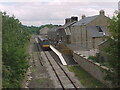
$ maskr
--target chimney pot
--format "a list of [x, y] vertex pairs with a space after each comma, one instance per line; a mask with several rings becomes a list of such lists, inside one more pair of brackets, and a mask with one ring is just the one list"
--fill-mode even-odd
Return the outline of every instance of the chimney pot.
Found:
[[71, 22], [71, 19], [70, 18], [66, 18], [65, 20], [65, 24], [67, 24]]
[[71, 22], [76, 21], [78, 21], [78, 17], [73, 17], [75, 16], [71, 17]]
[[105, 11], [104, 10], [100, 10], [99, 13], [99, 15], [105, 15]]
[[82, 19], [83, 19], [87, 16], [84, 15], [82, 15]]

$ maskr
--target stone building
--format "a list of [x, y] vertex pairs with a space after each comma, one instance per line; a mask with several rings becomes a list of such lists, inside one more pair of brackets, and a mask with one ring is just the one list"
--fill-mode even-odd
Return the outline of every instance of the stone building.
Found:
[[59, 33], [60, 38], [61, 36], [61, 41], [66, 44], [70, 44], [70, 40], [71, 32], [71, 26], [77, 22], [78, 21], [78, 17], [73, 16], [70, 18], [66, 18], [65, 20], [65, 24], [60, 28]]
[[50, 29], [47, 27], [45, 27], [40, 30], [40, 35], [45, 36], [47, 36], [47, 33]]
[[68, 44], [70, 42], [70, 38], [69, 38], [71, 34], [70, 32], [71, 30], [71, 25], [72, 25], [78, 21], [78, 17], [73, 17], [69, 18], [66, 18], [65, 20], [65, 24], [63, 26], [55, 27], [51, 29], [47, 32], [48, 36], [48, 38], [52, 39], [53, 40], [57, 41], [61, 40], [63, 44], [64, 43]]
[[56, 43], [57, 41], [60, 50], [61, 50], [62, 53], [66, 53], [67, 55], [70, 54], [71, 54], [71, 53], [67, 47], [65, 46], [70, 43], [70, 38], [71, 32], [70, 34], [71, 29], [71, 25], [72, 25], [78, 21], [78, 17], [73, 17], [73, 16], [70, 18], [66, 18], [65, 20], [65, 24], [62, 26], [56, 28], [52, 28], [52, 29], [48, 31], [48, 38], [54, 43]]
[[84, 15], [81, 17], [83, 18], [71, 26], [71, 29], [70, 34], [71, 32], [70, 40], [71, 44], [75, 45], [76, 43], [76, 47], [77, 45], [83, 49], [87, 50], [94, 49], [98, 49], [98, 44], [104, 40], [103, 37], [109, 35], [109, 31], [107, 27], [108, 27], [108, 21], [110, 20], [109, 18], [105, 16], [105, 13], [103, 10], [99, 11], [99, 15], [91, 16], [92, 17], [87, 17]]
[[48, 38], [49, 39], [53, 41], [56, 41], [57, 37], [57, 33], [58, 27], [54, 27], [52, 28], [47, 32]]

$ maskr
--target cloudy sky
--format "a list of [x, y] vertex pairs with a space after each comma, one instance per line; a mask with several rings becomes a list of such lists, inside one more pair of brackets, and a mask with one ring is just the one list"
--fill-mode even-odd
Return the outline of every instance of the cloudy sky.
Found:
[[8, 15], [12, 15], [14, 14], [22, 23], [22, 24], [26, 25], [30, 25], [39, 26], [45, 24], [64, 24], [64, 19], [73, 16], [78, 16], [80, 20], [81, 19], [81, 15], [86, 14], [84, 15], [89, 16], [98, 15], [100, 10], [104, 10], [105, 11], [105, 15], [111, 17], [113, 16], [114, 11], [118, 9], [118, 1], [120, 0], [25, 0], [27, 1], [23, 0], [0, 0], [0, 11], [6, 11]]

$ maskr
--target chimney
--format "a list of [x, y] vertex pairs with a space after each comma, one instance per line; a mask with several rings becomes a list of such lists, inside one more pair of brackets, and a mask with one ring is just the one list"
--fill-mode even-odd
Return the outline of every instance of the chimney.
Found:
[[120, 14], [120, 0], [118, 3], [118, 11]]
[[83, 19], [87, 16], [84, 15], [82, 15], [82, 19]]
[[105, 11], [104, 10], [100, 10], [99, 13], [99, 15], [105, 15]]
[[70, 18], [66, 18], [65, 20], [65, 24], [67, 24], [71, 22], [71, 19]]
[[75, 16], [71, 17], [71, 22], [76, 21], [78, 21], [78, 17], [73, 17]]

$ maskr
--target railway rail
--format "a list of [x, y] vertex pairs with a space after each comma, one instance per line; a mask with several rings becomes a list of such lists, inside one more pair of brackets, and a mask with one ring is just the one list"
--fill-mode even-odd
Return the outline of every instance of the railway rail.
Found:
[[43, 59], [40, 57], [40, 49], [38, 43], [36, 43], [36, 47], [38, 51], [37, 53], [39, 61], [41, 65], [42, 67], [43, 65], [43, 64], [41, 60]]
[[35, 64], [34, 53], [33, 52], [31, 53], [33, 65], [36, 66]]
[[[67, 72], [66, 74], [66, 72], [59, 63], [55, 60], [54, 56], [50, 53], [52, 51], [42, 51], [42, 55], [45, 59], [47, 63], [48, 63], [50, 68], [48, 69], [51, 69], [53, 74], [54, 74], [53, 80], [54, 79], [55, 80], [54, 83], [55, 81], [57, 86], [58, 84], [57, 88], [62, 88], [63, 90], [66, 89], [73, 88], [71, 89], [77, 90], [77, 88], [81, 88], [76, 84], [77, 83], [73, 81], [68, 74]], [[42, 50], [39, 44], [39, 43], [36, 42], [37, 47], [38, 51], [41, 51]], [[40, 59], [40, 63], [43, 65], [41, 61]], [[40, 56], [40, 53], [39, 54]]]
[[55, 73], [63, 89], [68, 88], [75, 88], [76, 89], [77, 88], [69, 77], [61, 67], [54, 59], [48, 51], [46, 51], [45, 54], [50, 64], [53, 69], [53, 70]]

